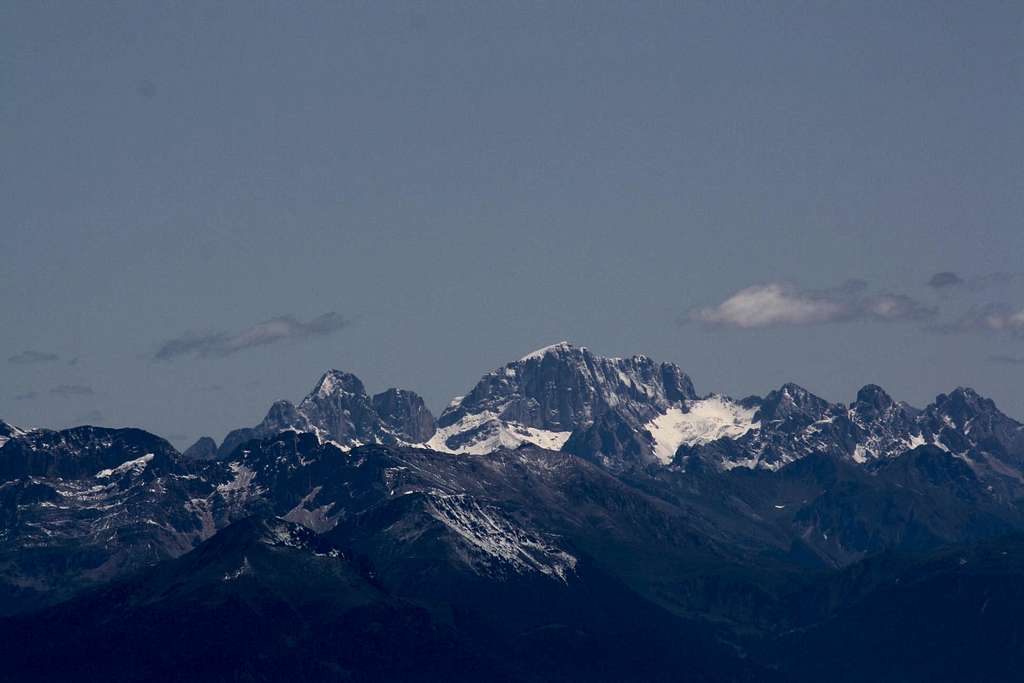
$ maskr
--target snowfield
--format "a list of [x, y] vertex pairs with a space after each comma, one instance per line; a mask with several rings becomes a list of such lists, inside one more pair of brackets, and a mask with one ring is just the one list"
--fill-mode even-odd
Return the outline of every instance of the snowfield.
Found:
[[736, 438], [759, 426], [753, 421], [756, 409], [747, 409], [725, 397], [714, 395], [708, 398], [687, 403], [688, 412], [683, 412], [682, 408], [671, 408], [665, 413], [645, 425], [654, 440], [654, 453], [658, 460], [665, 464], [670, 464], [678, 448], [682, 445], [702, 445], [724, 437]]

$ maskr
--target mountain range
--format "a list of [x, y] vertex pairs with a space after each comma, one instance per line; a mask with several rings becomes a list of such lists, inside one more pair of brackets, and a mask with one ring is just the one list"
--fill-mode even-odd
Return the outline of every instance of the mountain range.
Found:
[[970, 388], [956, 388], [919, 410], [868, 384], [849, 404], [831, 403], [792, 383], [758, 398], [700, 394], [680, 367], [641, 356], [609, 359], [563, 341], [491, 371], [435, 418], [417, 393], [393, 388], [371, 396], [355, 375], [330, 369], [298, 404], [277, 400], [258, 425], [231, 431], [219, 444], [205, 436], [181, 454], [167, 441], [141, 430], [83, 426], [64, 430], [22, 429], [0, 422], [0, 635], [9, 646], [0, 680], [280, 680], [296, 676], [332, 680], [902, 680], [1009, 680], [1024, 656], [1024, 638], [1014, 612], [1024, 605], [1024, 427]]
[[973, 390], [959, 387], [921, 410], [897, 401], [875, 384], [863, 387], [850, 404], [831, 403], [794, 384], [786, 384], [762, 398], [753, 396], [738, 400], [717, 394], [698, 395], [690, 378], [676, 365], [656, 362], [645, 356], [606, 358], [564, 341], [541, 349], [484, 375], [464, 396], [456, 397], [436, 420], [417, 393], [396, 387], [370, 397], [358, 377], [335, 369], [325, 373], [298, 406], [287, 400], [276, 401], [258, 426], [231, 431], [219, 446], [206, 436], [184, 452], [192, 459], [227, 458], [241, 443], [291, 430], [315, 433], [345, 449], [365, 444], [412, 445], [455, 454], [484, 454], [525, 444], [568, 452], [618, 470], [663, 466], [682, 467], [699, 460], [724, 470], [740, 467], [776, 470], [812, 453], [826, 453], [861, 464], [895, 457], [918, 446], [931, 445], [993, 469], [1021, 466], [1024, 449], [1024, 429]]

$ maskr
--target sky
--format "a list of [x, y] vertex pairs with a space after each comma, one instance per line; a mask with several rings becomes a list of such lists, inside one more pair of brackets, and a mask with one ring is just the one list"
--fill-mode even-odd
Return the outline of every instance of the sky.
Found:
[[436, 413], [488, 370], [563, 338], [609, 356], [644, 354], [681, 365], [702, 393], [762, 394], [791, 380], [832, 401], [851, 401], [862, 384], [879, 383], [897, 398], [921, 406], [960, 385], [973, 387], [1024, 421], [1024, 5], [1017, 3], [604, 3], [574, 3], [2, 3], [0, 22], [0, 419], [23, 426], [139, 425], [179, 445], [257, 423], [275, 398], [300, 399], [329, 367], [357, 373], [372, 393], [396, 385], [420, 392]]

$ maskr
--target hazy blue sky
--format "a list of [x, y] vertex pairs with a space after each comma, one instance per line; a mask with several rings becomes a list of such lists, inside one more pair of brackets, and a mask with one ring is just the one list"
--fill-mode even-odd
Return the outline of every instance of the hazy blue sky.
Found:
[[1024, 415], [1024, 86], [1024, 6], [1020, 3], [466, 3], [6, 3], [0, 4], [0, 417], [20, 425], [61, 426], [79, 422], [143, 426], [183, 444], [258, 421], [273, 398], [301, 398], [324, 368], [353, 370], [373, 392], [395, 384], [419, 391], [436, 411], [487, 370], [548, 343], [566, 338], [608, 355], [642, 353], [681, 364], [701, 390], [747, 396], [793, 380], [831, 400], [849, 400], [870, 381], [919, 406], [957, 385], [972, 385], [1017, 419]]

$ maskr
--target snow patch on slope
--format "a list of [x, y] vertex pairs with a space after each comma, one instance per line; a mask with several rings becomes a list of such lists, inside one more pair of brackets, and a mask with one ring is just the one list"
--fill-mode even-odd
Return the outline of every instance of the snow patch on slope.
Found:
[[501, 565], [510, 566], [517, 573], [537, 572], [564, 582], [576, 566], [577, 558], [543, 541], [539, 534], [527, 530], [509, 520], [499, 510], [484, 505], [466, 494], [444, 494], [433, 491], [430, 495], [432, 515], [455, 532], [472, 552], [462, 558], [469, 564], [480, 570], [492, 567], [495, 560]]
[[232, 480], [226, 483], [219, 484], [216, 489], [220, 494], [243, 492], [249, 488], [255, 478], [256, 472], [238, 462], [231, 462], [229, 468], [235, 477]]
[[116, 475], [120, 475], [131, 471], [136, 473], [140, 472], [146, 468], [148, 463], [154, 458], [154, 454], [150, 453], [139, 458], [125, 462], [115, 468], [102, 470], [96, 473], [96, 478], [107, 478]]
[[243, 557], [243, 561], [237, 570], [231, 572], [225, 573], [222, 579], [224, 581], [230, 581], [238, 579], [245, 575], [248, 575], [253, 573], [252, 567], [247, 557]]
[[920, 446], [926, 445], [926, 441], [923, 435], [912, 435], [906, 442], [905, 446], [907, 450], [912, 450]]
[[0, 447], [2, 447], [11, 439], [26, 435], [28, 432], [13, 425], [0, 421]]
[[757, 409], [748, 409], [721, 396], [714, 395], [708, 398], [687, 403], [688, 412], [683, 412], [682, 408], [671, 408], [644, 426], [654, 439], [654, 454], [664, 464], [670, 464], [678, 448], [682, 445], [702, 445], [723, 437], [736, 438], [757, 427], [753, 420]]
[[454, 424], [438, 430], [432, 438], [420, 446], [436, 451], [457, 454], [484, 455], [503, 448], [513, 450], [526, 442], [549, 450], [560, 450], [571, 434], [571, 431], [550, 431], [527, 426], [514, 422], [501, 421], [493, 412], [467, 415]]

